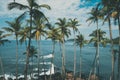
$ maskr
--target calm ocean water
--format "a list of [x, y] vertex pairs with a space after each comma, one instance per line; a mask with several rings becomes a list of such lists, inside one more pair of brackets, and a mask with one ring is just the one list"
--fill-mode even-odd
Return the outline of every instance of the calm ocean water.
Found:
[[[7, 43], [3, 46], [0, 46], [0, 55], [2, 58], [4, 69], [5, 73], [8, 74], [15, 74], [15, 71], [16, 67], [15, 69], [16, 57], [16, 45], [15, 41], [11, 41], [11, 43]], [[94, 61], [95, 51], [96, 51], [92, 44], [88, 44], [90, 45], [85, 45], [82, 49], [82, 72], [84, 73], [88, 73], [92, 67], [93, 59]], [[111, 72], [111, 60], [110, 45], [105, 46], [107, 47], [100, 47], [100, 72], [104, 74], [110, 74]], [[65, 54], [66, 60], [66, 69], [73, 71], [74, 50], [74, 47], [72, 42], [67, 42], [65, 43], [66, 47], [65, 49], [66, 51], [66, 56]], [[26, 47], [23, 43], [22, 45], [19, 45], [19, 65], [18, 70], [19, 68], [19, 73], [23, 73], [25, 64], [25, 55], [22, 54], [25, 52]], [[43, 40], [45, 41], [41, 41], [41, 47], [42, 55], [49, 55], [52, 51], [52, 43], [51, 41], [47, 41]], [[55, 50], [55, 56], [54, 63], [56, 64], [54, 64], [57, 68], [61, 68], [61, 53], [60, 48], [58, 43], [56, 43]], [[78, 45], [76, 49], [77, 55], [77, 71], [79, 71], [79, 60], [80, 54], [79, 56], [80, 51]], [[37, 65], [37, 60], [38, 59], [34, 58], [34, 69]], [[32, 44], [33, 45], [37, 47], [37, 45], [36, 41], [33, 41]], [[0, 69], [0, 75], [1, 73], [1, 67]], [[49, 59], [45, 60], [48, 61], [49, 61]], [[117, 46], [114, 47], [117, 48]], [[114, 67], [117, 68], [117, 66]], [[116, 63], [117, 65], [117, 62]]]

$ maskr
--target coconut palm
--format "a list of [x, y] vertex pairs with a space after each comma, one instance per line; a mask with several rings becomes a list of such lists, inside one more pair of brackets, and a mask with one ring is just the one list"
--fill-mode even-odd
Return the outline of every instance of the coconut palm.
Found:
[[[30, 73], [33, 73], [33, 57], [36, 57], [37, 59], [37, 49], [33, 46], [31, 46], [30, 49], [29, 60], [31, 57], [32, 65], [32, 72]], [[27, 54], [27, 52], [25, 52], [22, 54]], [[31, 77], [33, 78], [33, 74]]]
[[27, 40], [29, 33], [28, 35], [30, 28], [28, 27], [22, 27], [19, 33], [20, 40], [18, 41], [22, 44], [24, 41], [27, 49]]
[[[31, 32], [32, 26], [33, 17], [32, 19], [33, 15], [34, 17], [39, 16], [37, 17], [42, 17], [46, 16], [42, 13], [43, 12], [38, 10], [38, 9], [45, 8], [50, 9], [50, 6], [46, 5], [47, 4], [39, 5], [37, 4], [36, 0], [27, 0], [28, 4], [29, 5], [24, 5], [16, 2], [12, 2], [8, 4], [8, 9], [10, 9], [10, 10], [14, 8], [16, 8], [22, 10], [27, 10], [25, 9], [29, 10], [25, 12], [29, 12], [30, 18], [30, 27], [29, 36], [28, 47], [27, 52], [28, 52], [26, 60], [25, 74], [25, 79], [27, 79], [27, 77], [28, 69], [27, 71], [28, 67], [29, 61], [28, 62], [29, 58], [28, 56], [30, 52], [31, 40], [31, 34], [32, 30]], [[38, 15], [36, 15], [37, 12]], [[39, 11], [39, 15], [38, 13]]]
[[35, 18], [34, 25], [37, 27], [34, 27], [33, 31], [34, 30], [32, 34], [34, 35], [37, 41], [38, 51], [38, 75], [39, 77], [40, 69], [40, 55], [42, 54], [41, 49], [41, 38], [43, 35], [44, 37], [46, 33], [47, 34], [46, 30], [44, 29], [46, 29], [45, 22], [46, 24], [46, 19], [45, 18], [43, 19], [37, 18], [36, 20]]
[[[54, 64], [54, 58], [55, 48], [55, 44], [57, 40], [59, 40], [60, 33], [59, 35], [58, 30], [58, 28], [55, 28], [50, 25], [52, 27], [48, 28], [51, 30], [49, 31], [48, 31], [47, 35], [48, 33], [47, 37], [48, 35], [47, 39], [51, 38], [50, 39], [52, 40], [53, 44], [52, 49], [52, 53], [51, 66], [52, 67], [53, 62]], [[50, 80], [52, 80], [51, 76], [51, 72], [52, 72], [50, 69]]]
[[[105, 36], [106, 32], [105, 32], [100, 29], [98, 30], [96, 30], [92, 32], [89, 36], [92, 37], [89, 42], [89, 43], [94, 42], [94, 46], [96, 49], [96, 53], [93, 64], [94, 68], [93, 66], [94, 72], [95, 74], [96, 70], [95, 72], [96, 68], [100, 68], [99, 67], [97, 64], [97, 40], [98, 42], [99, 41], [100, 44], [103, 44], [101, 45], [105, 47], [107, 43], [108, 40]], [[99, 38], [98, 40], [97, 39], [97, 31], [99, 35], [98, 39]], [[90, 73], [89, 77], [91, 75], [91, 71]]]
[[60, 34], [61, 39], [60, 39], [62, 46], [62, 76], [64, 80], [65, 78], [65, 37], [69, 37], [70, 33], [70, 29], [69, 31], [68, 26], [66, 18], [61, 19], [60, 17], [58, 20], [60, 22], [56, 22], [56, 26], [57, 24], [59, 26], [59, 30], [58, 31]]
[[[92, 22], [96, 23], [97, 30], [97, 43], [96, 46], [97, 44], [96, 52], [97, 56], [96, 54], [97, 58], [97, 65], [99, 66], [99, 41], [98, 40], [99, 40], [98, 27], [98, 21], [100, 17], [100, 15], [99, 4], [94, 8], [92, 8], [91, 12], [88, 14], [92, 15], [86, 20], [91, 22], [90, 23], [91, 25]], [[98, 76], [99, 74], [99, 67], [98, 68]], [[96, 74], [96, 70], [94, 71], [95, 73], [93, 74]]]
[[[111, 79], [114, 80], [114, 50], [113, 52], [114, 48], [113, 50], [114, 46], [113, 41], [112, 31], [111, 20], [112, 15], [111, 17], [113, 10], [114, 12], [114, 7], [113, 9], [114, 0], [105, 0], [107, 1], [103, 0], [101, 2], [101, 3], [103, 7], [103, 9], [102, 9], [104, 13], [103, 13], [105, 17], [104, 22], [107, 21], [108, 21], [109, 31], [110, 36], [111, 48], [112, 62], [112, 66]], [[112, 5], [111, 3], [112, 3], [113, 3]]]
[[82, 48], [86, 42], [86, 40], [85, 40], [83, 35], [81, 33], [79, 36], [78, 34], [75, 42], [79, 47], [80, 49], [80, 72], [79, 76], [81, 79], [82, 66]]
[[[119, 5], [120, 4], [120, 1], [119, 0], [111, 1], [114, 2], [114, 5], [112, 5], [112, 7], [114, 10], [112, 11], [111, 17], [114, 18], [115, 23], [114, 23], [116, 25], [116, 23], [117, 23], [118, 26], [118, 32], [119, 32], [119, 51], [120, 51], [120, 17], [119, 16], [120, 16], [120, 12], [119, 11], [120, 11], [120, 6]], [[118, 75], [117, 75], [118, 80], [119, 80], [120, 77], [120, 54], [118, 54]], [[120, 53], [120, 52], [119, 52]]]
[[[80, 25], [77, 19], [76, 18], [74, 19], [70, 19], [69, 18], [70, 22], [68, 22], [68, 25], [72, 28], [74, 36], [74, 43], [75, 43], [76, 38], [75, 39], [75, 34], [77, 33], [74, 33], [78, 31], [78, 28], [76, 27], [80, 26]], [[75, 44], [74, 45], [74, 71], [73, 69], [74, 73], [74, 77], [75, 77], [76, 69], [76, 48]]]
[[8, 27], [7, 27], [2, 28], [6, 31], [11, 33], [15, 35], [16, 41], [16, 79], [18, 79], [18, 38], [19, 32], [21, 28], [21, 23], [24, 16], [24, 14], [21, 15], [15, 19], [15, 20], [11, 22], [7, 21], [5, 22], [10, 26]]

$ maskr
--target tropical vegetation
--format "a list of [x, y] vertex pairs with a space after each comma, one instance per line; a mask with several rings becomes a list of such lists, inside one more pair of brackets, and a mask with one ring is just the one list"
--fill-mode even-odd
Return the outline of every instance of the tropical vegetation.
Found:
[[[76, 18], [58, 18], [56, 22], [52, 24], [49, 20], [48, 16], [45, 15], [42, 9], [42, 8], [46, 8], [47, 10], [51, 10], [50, 6], [46, 4], [39, 5], [36, 0], [26, 0], [28, 3], [28, 5], [24, 5], [13, 0], [14, 1], [8, 4], [8, 9], [10, 10], [14, 8], [21, 10], [24, 10], [23, 14], [22, 14], [18, 16], [12, 21], [6, 21], [7, 26], [9, 27], [3, 27], [0, 31], [0, 47], [6, 43], [7, 42], [11, 42], [6, 38], [9, 36], [15, 36], [16, 44], [16, 61], [15, 65], [16, 70], [15, 72], [16, 80], [19, 80], [19, 72], [18, 68], [19, 64], [19, 50], [18, 46], [23, 44], [21, 43], [25, 43], [25, 47], [26, 47], [24, 54], [25, 54], [25, 63], [24, 67], [23, 74], [24, 75], [23, 80], [29, 80], [28, 75], [31, 75], [31, 80], [65, 80], [69, 78], [67, 73], [68, 68], [65, 66], [68, 64], [66, 59], [68, 54], [66, 50], [66, 42], [72, 41], [70, 42], [73, 43], [73, 54], [72, 58], [73, 60], [72, 79], [77, 80], [77, 78], [82, 79], [82, 75], [84, 67], [83, 68], [84, 59], [82, 55], [84, 54], [83, 48], [87, 45], [92, 44], [94, 47], [95, 53], [91, 68], [89, 72], [87, 74], [89, 75], [83, 79], [88, 80], [100, 80], [101, 76], [101, 58], [101, 53], [102, 53], [100, 49], [101, 46], [104, 47], [108, 44], [110, 44], [110, 52], [109, 52], [112, 57], [111, 58], [111, 74], [107, 80], [120, 80], [120, 11], [120, 1], [118, 0], [102, 0], [92, 8], [90, 12], [88, 13], [89, 17], [86, 21], [87, 22], [91, 22], [87, 25], [90, 26], [92, 23], [96, 25], [96, 27], [89, 36], [90, 39], [86, 40], [84, 35], [81, 33], [81, 29], [79, 27], [83, 24]], [[47, 77], [46, 75], [45, 68], [44, 71], [42, 69], [42, 68], [45, 63], [44, 62], [44, 57], [41, 56], [45, 54], [42, 51], [43, 47], [42, 46], [42, 39], [44, 38], [47, 40], [51, 40], [52, 42], [51, 50], [50, 54], [52, 54], [52, 57], [50, 67], [50, 73]], [[61, 54], [60, 59], [61, 57], [61, 65], [59, 73], [52, 74], [52, 65], [54, 64], [55, 54], [60, 54]], [[113, 38], [112, 30], [113, 26], [111, 25], [117, 25], [118, 27], [118, 37], [114, 39]], [[0, 55], [0, 63], [1, 69], [3, 76], [3, 80], [5, 80], [4, 64]], [[106, 24], [107, 22], [108, 26], [109, 32], [109, 37], [106, 37], [106, 32], [102, 30], [102, 26]], [[35, 60], [37, 60], [35, 65], [37, 68], [37, 74], [34, 75], [33, 67]], [[56, 44], [59, 43], [60, 45], [60, 52], [56, 53]], [[77, 66], [77, 54], [79, 54], [79, 71], [76, 70]], [[32, 43], [35, 39], [36, 41], [36, 46], [34, 47]], [[77, 50], [77, 45], [79, 48], [79, 53], [77, 53], [76, 48]], [[73, 35], [73, 38], [69, 40], [69, 36]], [[42, 77], [41, 74], [43, 72], [45, 73]], [[117, 65], [117, 71], [116, 73], [115, 69]], [[77, 72], [79, 72], [79, 76], [77, 76]], [[94, 79], [90, 77], [94, 75]], [[118, 46], [116, 50], [115, 46], [118, 45]], [[41, 65], [42, 60], [43, 61], [43, 65]], [[35, 55], [36, 59], [33, 59]], [[30, 66], [32, 66], [32, 69], [30, 69]], [[29, 64], [32, 62], [32, 65]], [[5, 33], [10, 33], [8, 34]]]

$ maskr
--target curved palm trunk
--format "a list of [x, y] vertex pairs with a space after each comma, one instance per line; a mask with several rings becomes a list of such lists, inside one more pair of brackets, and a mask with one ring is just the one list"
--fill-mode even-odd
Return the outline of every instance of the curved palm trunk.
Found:
[[88, 80], [90, 80], [90, 77], [93, 71], [95, 74], [96, 70], [95, 67], [96, 69], [96, 59], [97, 53], [96, 51], [95, 57], [93, 61], [92, 67], [93, 66], [91, 70], [90, 71]]
[[30, 30], [29, 34], [30, 34], [29, 38], [27, 51], [26, 62], [25, 68], [24, 75], [25, 80], [27, 80], [28, 69], [29, 63], [29, 56], [31, 43], [31, 35], [32, 23], [32, 8], [31, 6], [30, 13]]
[[51, 62], [50, 75], [50, 80], [52, 80], [52, 73], [51, 75], [52, 69], [52, 65], [54, 62], [54, 57], [55, 45], [55, 41], [53, 41], [53, 45], [52, 49], [53, 49]]
[[111, 43], [111, 49], [112, 61], [112, 69], [111, 76], [111, 80], [114, 80], [114, 56], [113, 47], [114, 47], [112, 35], [112, 33], [111, 22], [110, 18], [108, 19], [109, 31]]
[[18, 38], [16, 34], [16, 80], [18, 80]]
[[[120, 76], [120, 18], [118, 16], [118, 22], [119, 34], [119, 47], [118, 60], [118, 75], [117, 76], [118, 80], [119, 80]], [[120, 14], [119, 12], [118, 10], [118, 14]]]
[[75, 37], [75, 31], [73, 32], [74, 34], [74, 79], [75, 79], [76, 67], [76, 51], [75, 40], [76, 40]]
[[81, 80], [82, 68], [82, 48], [80, 48], [80, 73], [79, 76]]

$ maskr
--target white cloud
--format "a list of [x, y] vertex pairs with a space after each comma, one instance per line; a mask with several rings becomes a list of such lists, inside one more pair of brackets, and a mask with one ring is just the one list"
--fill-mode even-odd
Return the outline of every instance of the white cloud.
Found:
[[[37, 0], [38, 2], [38, 4], [46, 4], [50, 5], [51, 9], [51, 10], [42, 9], [47, 17], [49, 17], [49, 20], [54, 23], [55, 21], [56, 23], [57, 18], [64, 18], [62, 17], [71, 18], [77, 18], [79, 20], [80, 24], [82, 24], [79, 29], [80, 29], [81, 33], [82, 33], [88, 36], [88, 34], [92, 31], [96, 29], [96, 25], [94, 24], [89, 27], [88, 26], [88, 22], [87, 24], [86, 19], [90, 16], [86, 13], [90, 12], [90, 11], [92, 7], [88, 7], [87, 5], [83, 7], [79, 7], [82, 5], [84, 5], [85, 1], [81, 2], [81, 0]], [[0, 5], [0, 17], [3, 16], [5, 16], [13, 18], [16, 16], [17, 16], [23, 12], [25, 11], [21, 11], [16, 9], [9, 11], [8, 11], [7, 7], [8, 3], [12, 2], [14, 0], [1, 0], [0, 3], [1, 4], [3, 5]], [[27, 4], [26, 0], [16, 0], [16, 2], [24, 4]]]

